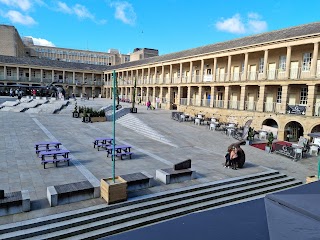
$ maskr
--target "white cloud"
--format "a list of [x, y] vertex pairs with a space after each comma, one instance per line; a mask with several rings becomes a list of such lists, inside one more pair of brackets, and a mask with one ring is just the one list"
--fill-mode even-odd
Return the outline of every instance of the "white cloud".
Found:
[[259, 33], [267, 30], [267, 22], [259, 19], [261, 19], [261, 16], [256, 13], [252, 12], [247, 14], [247, 20], [243, 20], [240, 15], [241, 14], [236, 14], [232, 17], [227, 19], [221, 19], [223, 20], [217, 22], [215, 25], [218, 30], [232, 33], [241, 34]]
[[27, 37], [32, 38], [34, 45], [44, 46], [55, 47], [55, 45], [51, 42], [45, 39], [39, 38], [35, 38], [31, 36], [27, 36]]
[[76, 4], [73, 8], [74, 13], [80, 18], [85, 18], [94, 19], [93, 15], [86, 9], [86, 7], [79, 4]]
[[31, 17], [30, 16], [21, 14], [20, 12], [14, 11], [10, 10], [12, 11], [7, 12], [5, 15], [6, 18], [11, 19], [9, 20], [13, 23], [18, 23], [24, 25], [32, 25], [36, 24], [36, 21]]
[[0, 0], [0, 3], [2, 3], [8, 6], [19, 8], [24, 11], [26, 11], [30, 9], [32, 5], [32, 1], [30, 0]]
[[75, 15], [80, 18], [83, 19], [89, 18], [90, 19], [95, 20], [95, 18], [93, 14], [84, 6], [79, 4], [77, 4], [73, 6], [69, 6], [64, 2], [57, 2], [58, 6], [56, 10], [60, 12], [67, 13], [65, 14]]
[[114, 2], [110, 4], [112, 6], [110, 7], [115, 7], [115, 18], [121, 20], [123, 23], [131, 25], [134, 25], [136, 20], [136, 14], [132, 5], [129, 3], [125, 1], [123, 2]]
[[221, 31], [224, 31], [234, 33], [239, 33], [241, 34], [246, 32], [245, 27], [243, 23], [239, 14], [237, 14], [232, 17], [218, 22], [216, 24], [216, 28]]
[[68, 7], [66, 3], [62, 2], [58, 2], [58, 4], [57, 2], [58, 6], [57, 10], [64, 13], [72, 14], [72, 9]]

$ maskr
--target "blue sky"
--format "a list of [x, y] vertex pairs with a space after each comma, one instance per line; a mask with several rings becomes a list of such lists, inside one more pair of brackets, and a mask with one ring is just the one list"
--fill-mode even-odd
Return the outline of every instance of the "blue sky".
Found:
[[116, 49], [125, 54], [132, 52], [134, 48], [141, 47], [158, 49], [160, 55], [179, 51], [246, 36], [308, 23], [319, 21], [319, 13], [320, 1], [312, 0], [305, 4], [301, 2], [297, 3], [291, 0], [272, 0], [264, 1], [242, 0], [207, 1], [201, 0], [138, 0], [124, 1], [102, 0], [68, 0], [63, 1], [49, 0], [0, 0], [0, 24], [6, 24], [15, 26], [21, 36], [31, 36], [36, 44], [52, 46], [105, 52], [112, 48]]

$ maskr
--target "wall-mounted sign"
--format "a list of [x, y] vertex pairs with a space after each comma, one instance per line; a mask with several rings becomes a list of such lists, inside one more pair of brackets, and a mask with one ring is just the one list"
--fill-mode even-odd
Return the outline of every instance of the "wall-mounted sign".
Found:
[[287, 105], [287, 112], [288, 114], [292, 114], [305, 115], [306, 111], [306, 106], [296, 105]]

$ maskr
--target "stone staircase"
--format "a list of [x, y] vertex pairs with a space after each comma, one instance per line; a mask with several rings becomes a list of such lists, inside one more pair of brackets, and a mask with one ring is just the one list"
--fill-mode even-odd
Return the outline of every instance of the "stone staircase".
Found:
[[269, 193], [296, 186], [303, 183], [276, 171], [267, 171], [261, 173], [255, 174], [196, 185], [191, 186], [131, 199], [125, 202], [112, 205], [104, 204], [82, 209], [14, 223], [0, 226], [0, 239], [96, 239], [152, 224], [191, 213], [229, 205], [262, 197]]

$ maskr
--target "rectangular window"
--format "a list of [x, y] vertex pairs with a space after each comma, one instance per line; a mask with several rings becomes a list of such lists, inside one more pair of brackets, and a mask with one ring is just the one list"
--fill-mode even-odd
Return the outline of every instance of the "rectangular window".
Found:
[[263, 73], [264, 63], [264, 58], [260, 58], [259, 61], [259, 73]]
[[282, 56], [280, 56], [279, 63], [279, 71], [282, 72], [286, 70], [286, 56], [284, 55]]
[[243, 74], [244, 70], [244, 62], [242, 62], [241, 65], [241, 71]]
[[306, 105], [307, 103], [307, 95], [308, 91], [306, 87], [304, 88], [302, 88], [300, 94], [300, 104]]
[[277, 103], [281, 103], [282, 92], [282, 88], [280, 86], [277, 91]]
[[32, 77], [36, 77], [36, 71], [34, 70], [32, 70]]
[[46, 78], [46, 73], [47, 72], [43, 71], [43, 78]]
[[12, 76], [12, 72], [11, 69], [7, 68], [7, 76]]
[[311, 63], [312, 53], [304, 53], [303, 56], [302, 71], [310, 71]]

